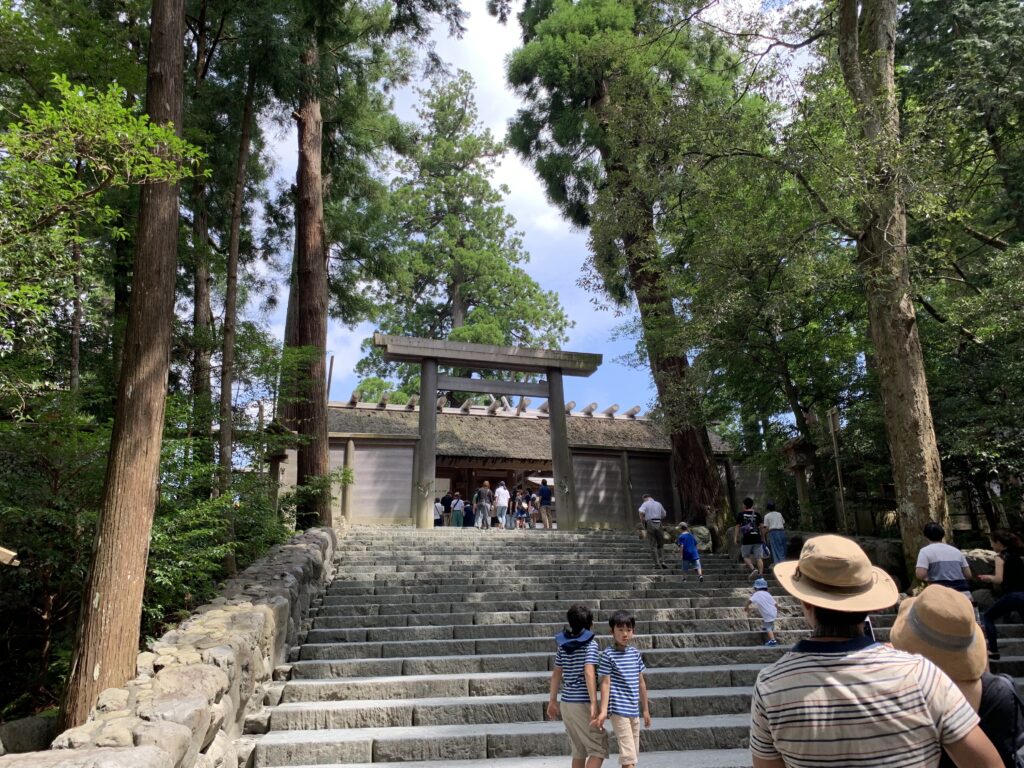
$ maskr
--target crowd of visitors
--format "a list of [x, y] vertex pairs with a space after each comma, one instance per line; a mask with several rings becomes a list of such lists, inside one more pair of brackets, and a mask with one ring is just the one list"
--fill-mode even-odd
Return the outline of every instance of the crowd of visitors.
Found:
[[552, 528], [555, 522], [553, 489], [545, 478], [534, 491], [527, 486], [517, 485], [511, 490], [505, 482], [500, 480], [492, 490], [490, 481], [483, 481], [479, 488], [464, 499], [459, 491], [447, 491], [443, 496], [434, 498], [434, 527], [458, 527], [484, 529], [503, 529]]

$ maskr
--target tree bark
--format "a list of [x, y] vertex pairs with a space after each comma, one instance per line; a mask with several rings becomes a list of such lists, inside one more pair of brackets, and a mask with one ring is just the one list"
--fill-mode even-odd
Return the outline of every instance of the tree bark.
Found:
[[[192, 188], [193, 223], [192, 230], [193, 266], [192, 405], [192, 419], [191, 430], [196, 448], [196, 461], [208, 464], [214, 460], [211, 436], [213, 419], [213, 407], [211, 373], [213, 319], [211, 295], [209, 232], [206, 182], [198, 177]], [[195, 38], [195, 58], [192, 75], [192, 102], [196, 101], [205, 79], [210, 44], [207, 23], [208, 2], [200, 2]], [[205, 482], [196, 482], [196, 493], [199, 498], [208, 498], [213, 489]]]
[[[206, 201], [206, 184], [198, 179], [193, 186], [193, 280], [192, 393], [192, 420], [191, 431], [196, 440], [196, 460], [205, 463], [213, 463], [213, 447], [210, 437], [212, 432], [213, 410], [211, 370], [213, 322], [211, 298], [211, 279], [209, 263], [209, 231]], [[200, 497], [208, 497], [211, 489], [206, 487], [199, 490]]]
[[[327, 253], [324, 239], [322, 158], [322, 121], [318, 91], [319, 50], [314, 41], [302, 54], [305, 84], [297, 117], [299, 153], [297, 176], [297, 202], [296, 221], [297, 293], [296, 336], [302, 359], [296, 415], [296, 425], [300, 440], [297, 465], [297, 485], [316, 486], [329, 473], [327, 436], [326, 347], [328, 299]], [[297, 512], [297, 526], [330, 525], [330, 488], [321, 487], [301, 495]]]
[[80, 387], [80, 352], [83, 309], [82, 300], [82, 253], [80, 244], [76, 241], [72, 247], [73, 275], [74, 291], [71, 328], [70, 369], [69, 385], [72, 393], [77, 394]]
[[689, 370], [689, 360], [672, 342], [672, 329], [679, 321], [675, 313], [659, 267], [645, 249], [640, 238], [630, 236], [625, 239], [627, 267], [639, 309], [644, 339], [659, 401], [668, 419], [672, 453], [671, 457], [684, 518], [695, 522], [704, 517], [709, 524], [717, 524], [721, 534], [731, 523], [718, 469], [714, 459], [706, 427], [688, 421], [694, 410], [687, 394], [685, 383]]
[[[241, 126], [237, 164], [232, 197], [229, 242], [226, 266], [226, 286], [223, 329], [219, 416], [218, 494], [227, 494], [231, 488], [233, 453], [233, 421], [232, 398], [237, 315], [238, 267], [245, 184], [250, 150], [256, 76], [254, 67], [250, 67], [248, 71]], [[229, 574], [235, 573], [237, 565], [233, 554], [228, 556], [225, 565]], [[235, 536], [234, 515], [230, 512], [228, 522], [228, 535], [233, 542]]]
[[254, 68], [250, 67], [248, 74], [241, 126], [239, 149], [232, 200], [228, 254], [227, 253], [225, 308], [223, 326], [222, 362], [220, 387], [219, 490], [225, 494], [230, 488], [232, 464], [233, 430], [232, 398], [236, 327], [237, 321], [238, 265], [245, 185], [250, 151], [256, 76]]
[[900, 117], [896, 99], [894, 60], [898, 0], [839, 0], [839, 57], [845, 83], [856, 107], [860, 131], [873, 154], [874, 166], [868, 170], [866, 195], [860, 204], [862, 228], [857, 244], [857, 263], [864, 278], [870, 331], [879, 379], [908, 575], [912, 574], [917, 551], [923, 543], [922, 528], [931, 519], [949, 527], [941, 467], [930, 408], [925, 370], [912, 297], [907, 259], [907, 228], [903, 182], [897, 166], [900, 149]]
[[[178, 184], [161, 183], [144, 186], [141, 192], [138, 234], [131, 304], [126, 331], [117, 402], [102, 501], [89, 576], [83, 595], [81, 618], [60, 718], [61, 729], [83, 723], [103, 689], [120, 686], [134, 675], [149, 542], [156, 501], [174, 306], [178, 214]], [[184, 0], [153, 0], [147, 90], [147, 112], [155, 124], [170, 124], [181, 135], [183, 74]]]

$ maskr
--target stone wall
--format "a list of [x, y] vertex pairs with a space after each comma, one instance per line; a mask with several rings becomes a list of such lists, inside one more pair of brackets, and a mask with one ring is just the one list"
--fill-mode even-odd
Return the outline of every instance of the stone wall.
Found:
[[337, 537], [332, 529], [315, 528], [298, 535], [273, 550], [223, 586], [220, 596], [138, 656], [138, 675], [123, 687], [104, 691], [87, 723], [59, 734], [48, 751], [0, 757], [0, 768], [39, 768], [49, 765], [72, 768], [235, 768], [239, 761], [235, 744], [248, 716], [262, 708], [271, 688], [274, 668], [286, 661], [290, 648], [297, 644], [308, 609], [330, 580]]

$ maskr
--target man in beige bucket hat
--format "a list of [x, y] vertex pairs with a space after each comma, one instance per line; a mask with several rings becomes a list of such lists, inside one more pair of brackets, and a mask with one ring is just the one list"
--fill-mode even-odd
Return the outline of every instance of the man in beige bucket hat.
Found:
[[956, 685], [929, 660], [874, 642], [862, 629], [868, 613], [892, 607], [898, 600], [898, 586], [882, 569], [872, 566], [863, 550], [852, 540], [831, 534], [808, 539], [798, 560], [778, 563], [773, 572], [785, 591], [800, 601], [813, 634], [759, 674], [752, 695], [750, 744], [754, 768], [837, 768], [936, 768], [943, 747], [959, 768], [1001, 768], [1002, 762], [991, 743], [978, 726], [979, 719]]

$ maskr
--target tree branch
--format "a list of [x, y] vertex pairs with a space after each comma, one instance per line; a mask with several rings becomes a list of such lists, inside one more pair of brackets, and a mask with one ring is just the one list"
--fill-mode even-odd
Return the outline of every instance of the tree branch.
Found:
[[1010, 246], [1008, 242], [995, 235], [990, 235], [963, 221], [962, 226], [966, 234], [985, 244], [993, 247], [1001, 251], [1006, 251]]
[[858, 107], [862, 109], [869, 106], [861, 69], [859, 50], [858, 0], [839, 0], [838, 45], [839, 60], [842, 72], [850, 93]]
[[774, 165], [792, 176], [804, 189], [818, 208], [838, 230], [854, 241], [859, 240], [862, 234], [860, 230], [830, 209], [826, 201], [810, 182], [801, 170], [779, 159], [763, 153], [750, 150], [737, 149], [715, 154], [705, 153], [685, 153], [689, 156], [700, 156], [706, 159], [705, 167], [718, 160], [734, 157], [745, 157], [763, 160]]
[[[913, 299], [925, 310], [927, 314], [940, 323], [945, 324], [950, 324], [949, 318], [940, 313], [937, 309], [920, 294], [916, 294]], [[971, 331], [960, 324], [952, 323], [953, 327], [963, 336], [975, 344], [989, 351], [993, 351], [987, 343], [978, 337]]]

